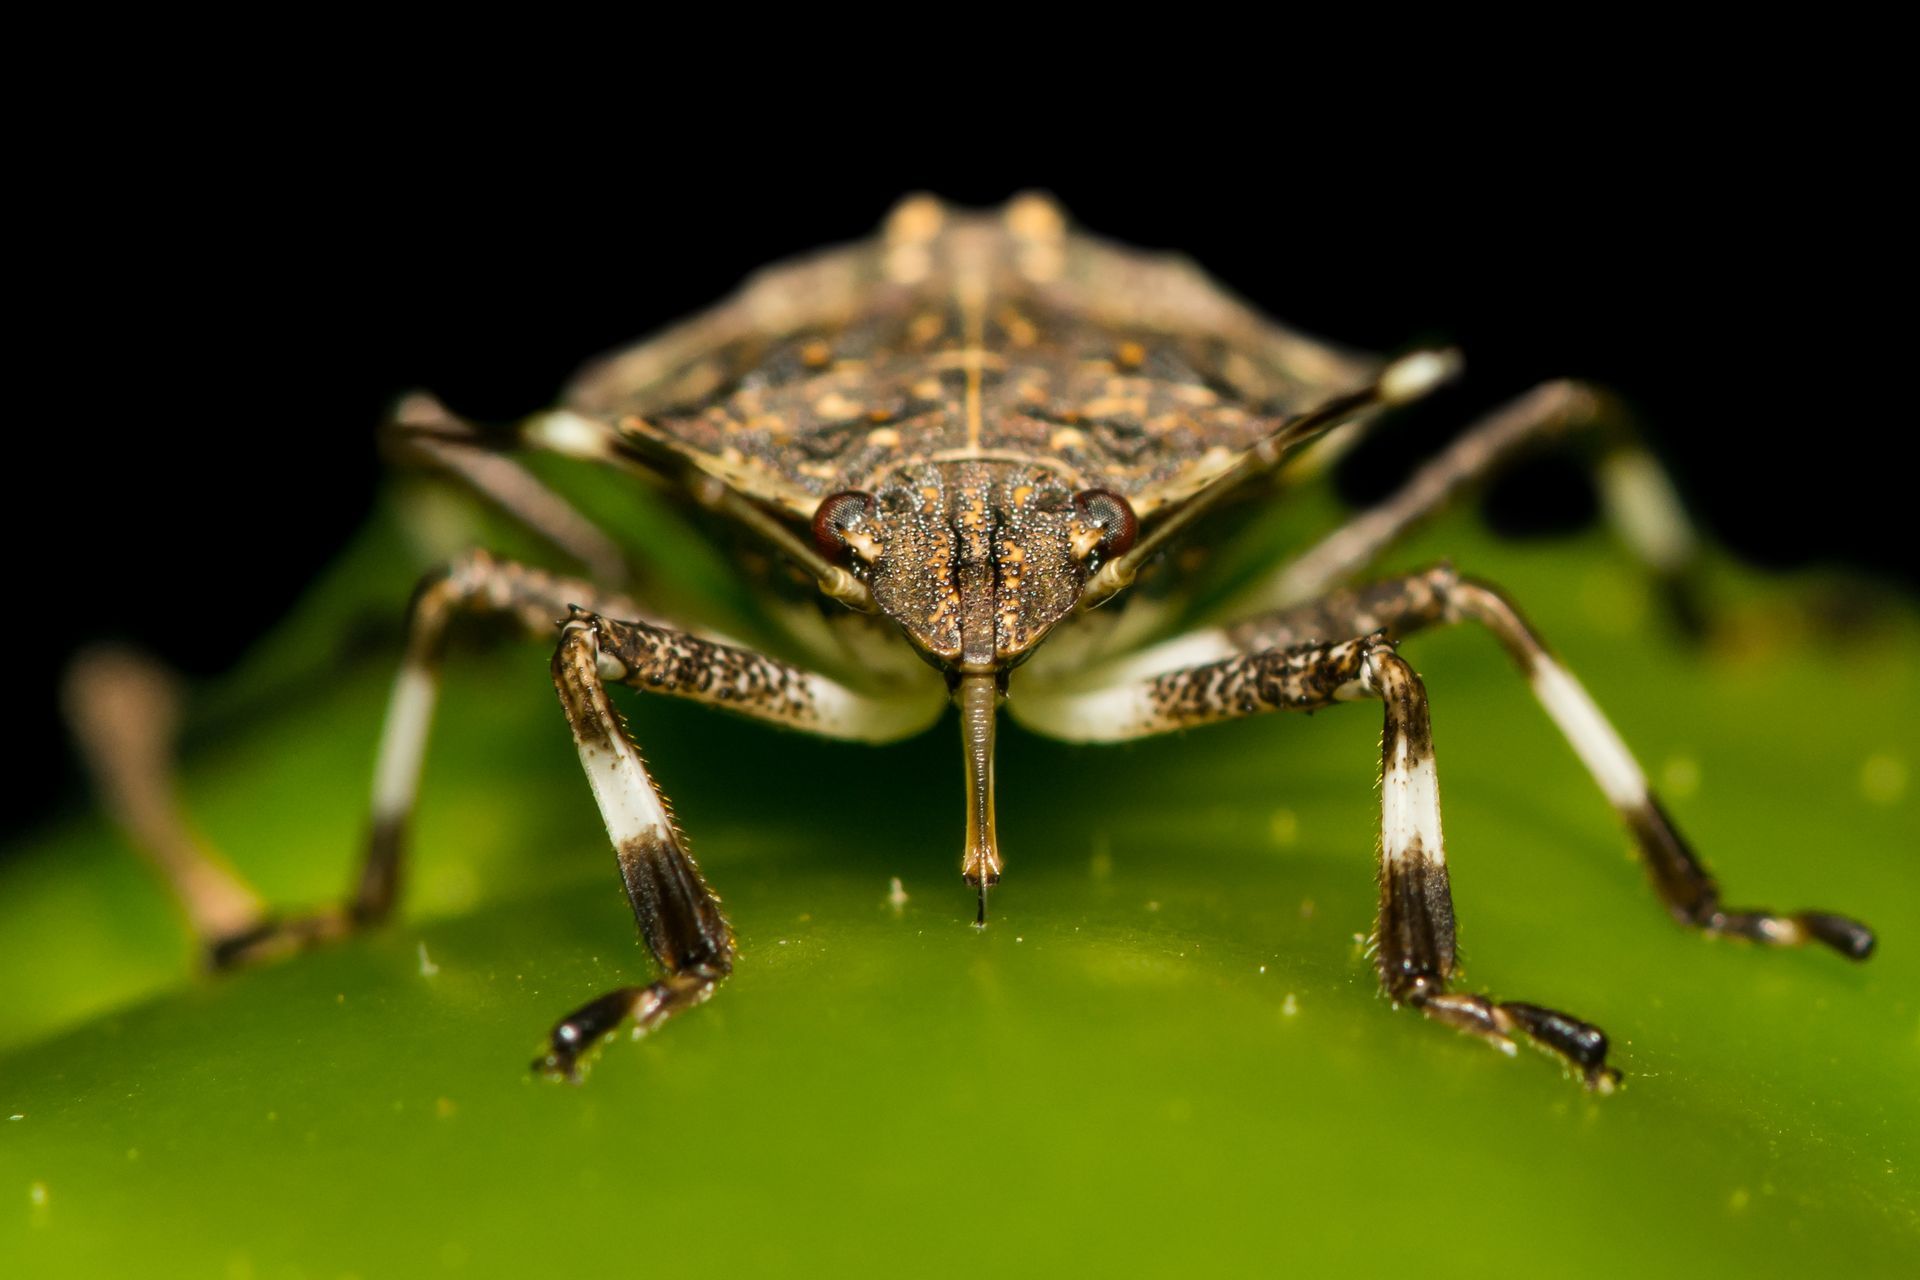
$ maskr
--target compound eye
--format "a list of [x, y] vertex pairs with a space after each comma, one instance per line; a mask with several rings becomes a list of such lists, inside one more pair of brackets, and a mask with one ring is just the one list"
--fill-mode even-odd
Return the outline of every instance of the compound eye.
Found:
[[1121, 495], [1105, 489], [1089, 489], [1076, 494], [1073, 501], [1078, 523], [1072, 538], [1073, 555], [1083, 560], [1096, 553], [1103, 561], [1121, 555], [1133, 546], [1138, 528], [1136, 516], [1128, 501]]
[[817, 509], [811, 525], [814, 541], [821, 554], [830, 560], [839, 561], [850, 548], [869, 561], [878, 558], [880, 545], [870, 531], [863, 531], [862, 526], [870, 523], [876, 504], [873, 494], [862, 491], [843, 491], [827, 496]]

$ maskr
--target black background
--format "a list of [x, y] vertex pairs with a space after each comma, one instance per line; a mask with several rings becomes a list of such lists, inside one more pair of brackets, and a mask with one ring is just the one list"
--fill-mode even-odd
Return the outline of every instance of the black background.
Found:
[[[1482, 112], [1456, 109], [1445, 75], [1394, 103], [1256, 95], [1230, 104], [1199, 81], [1173, 105], [1144, 90], [1119, 101], [1073, 93], [994, 119], [850, 93], [835, 102], [662, 94], [657, 78], [558, 118], [519, 109], [568, 86], [551, 65], [534, 81], [456, 82], [407, 104], [333, 84], [274, 94], [267, 72], [224, 95], [167, 86], [116, 103], [110, 120], [49, 145], [15, 297], [35, 329], [22, 379], [33, 391], [8, 456], [13, 741], [23, 747], [0, 818], [8, 838], [78, 794], [52, 705], [58, 665], [85, 639], [129, 637], [194, 675], [216, 675], [276, 620], [365, 515], [376, 478], [373, 427], [396, 393], [427, 386], [466, 416], [502, 421], [544, 405], [578, 362], [714, 301], [758, 264], [868, 232], [902, 191], [927, 188], [964, 203], [996, 203], [1026, 186], [1052, 189], [1082, 225], [1132, 243], [1182, 249], [1259, 306], [1307, 332], [1383, 350], [1444, 338], [1465, 347], [1471, 374], [1432, 411], [1360, 453], [1341, 480], [1353, 498], [1381, 494], [1470, 415], [1546, 377], [1577, 374], [1624, 393], [1706, 529], [1743, 556], [1770, 566], [1837, 565], [1915, 584], [1908, 450], [1913, 436], [1904, 206], [1892, 183], [1906, 144], [1859, 94], [1817, 94], [1768, 76], [1671, 76], [1627, 59], [1604, 70], [1610, 98], [1543, 70]], [[1517, 532], [1561, 529], [1591, 516], [1592, 496], [1576, 468], [1542, 462], [1492, 495], [1495, 521]]]

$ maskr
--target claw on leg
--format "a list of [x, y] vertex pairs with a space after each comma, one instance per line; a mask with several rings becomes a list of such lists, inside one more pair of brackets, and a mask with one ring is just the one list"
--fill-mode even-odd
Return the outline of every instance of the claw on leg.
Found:
[[713, 992], [724, 973], [688, 971], [646, 985], [622, 988], [599, 997], [562, 1018], [550, 1032], [548, 1050], [531, 1064], [536, 1073], [577, 1084], [583, 1079], [582, 1059], [631, 1018], [636, 1037], [652, 1031], [674, 1013], [704, 1002]]
[[344, 938], [358, 926], [348, 915], [334, 911], [287, 917], [269, 916], [244, 929], [208, 940], [205, 949], [206, 967], [218, 972], [236, 969], [251, 964], [282, 959], [313, 947]]
[[1635, 804], [1622, 807], [1655, 887], [1676, 919], [1712, 935], [1734, 937], [1769, 946], [1798, 946], [1814, 940], [1853, 960], [1861, 962], [1870, 956], [1877, 940], [1869, 926], [1848, 916], [1822, 911], [1778, 912], [1755, 908], [1732, 909], [1721, 906], [1718, 883], [1682, 837], [1658, 800], [1649, 791]]
[[1483, 995], [1442, 992], [1414, 994], [1408, 1000], [1426, 1016], [1468, 1034], [1479, 1035], [1510, 1055], [1516, 1050], [1516, 1032], [1541, 1049], [1559, 1056], [1580, 1075], [1587, 1090], [1610, 1095], [1620, 1083], [1620, 1073], [1606, 1063], [1610, 1043], [1602, 1029], [1559, 1011], [1523, 1002], [1497, 1002]]

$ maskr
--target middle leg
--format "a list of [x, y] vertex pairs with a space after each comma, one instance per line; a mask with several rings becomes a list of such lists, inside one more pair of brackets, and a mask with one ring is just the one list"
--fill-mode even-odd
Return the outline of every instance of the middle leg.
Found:
[[1395, 1004], [1411, 1004], [1428, 1017], [1484, 1039], [1511, 1053], [1521, 1035], [1565, 1060], [1591, 1089], [1610, 1091], [1619, 1076], [1606, 1062], [1608, 1039], [1596, 1026], [1550, 1008], [1449, 989], [1457, 973], [1454, 917], [1442, 830], [1428, 705], [1424, 685], [1384, 634], [1329, 643], [1314, 641], [1245, 653], [1081, 692], [1046, 691], [1008, 703], [1015, 716], [1039, 731], [1074, 741], [1114, 741], [1271, 711], [1313, 711], [1344, 701], [1374, 699], [1384, 703], [1379, 905], [1376, 932], [1376, 960], [1382, 987]]
[[1849, 917], [1825, 911], [1780, 912], [1764, 908], [1735, 908], [1724, 905], [1716, 879], [1684, 838], [1649, 785], [1645, 773], [1610, 722], [1573, 674], [1556, 658], [1506, 595], [1488, 582], [1462, 577], [1443, 563], [1416, 573], [1334, 593], [1307, 605], [1253, 619], [1211, 634], [1234, 651], [1287, 646], [1318, 635], [1380, 632], [1397, 641], [1434, 626], [1470, 622], [1485, 627], [1497, 639], [1629, 830], [1657, 894], [1676, 920], [1705, 932], [1781, 947], [1817, 941], [1857, 961], [1868, 957], [1875, 943], [1870, 929]]

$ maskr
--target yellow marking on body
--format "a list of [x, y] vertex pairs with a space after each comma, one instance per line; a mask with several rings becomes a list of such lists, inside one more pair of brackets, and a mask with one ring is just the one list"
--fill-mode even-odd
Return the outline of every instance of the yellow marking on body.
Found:
[[1082, 416], [1094, 418], [1142, 417], [1147, 412], [1147, 404], [1143, 398], [1131, 397], [1105, 396], [1085, 403], [1081, 408]]
[[945, 330], [945, 322], [943, 317], [933, 312], [924, 312], [914, 317], [909, 323], [906, 330], [906, 336], [912, 345], [923, 346], [931, 342]]
[[832, 349], [825, 341], [815, 340], [807, 343], [800, 349], [799, 356], [803, 366], [813, 369], [824, 368], [832, 359]]
[[992, 350], [977, 346], [948, 350], [929, 357], [925, 363], [927, 367], [938, 370], [955, 369], [967, 370], [976, 365], [982, 370], [1004, 371], [1007, 366], [1005, 358]]
[[1043, 241], [1058, 241], [1064, 236], [1066, 227], [1065, 217], [1057, 203], [1046, 195], [1034, 191], [1018, 195], [1006, 205], [1003, 216], [1005, 224], [1014, 235], [1023, 239]]
[[1017, 347], [1030, 347], [1038, 341], [1039, 333], [1037, 326], [1013, 306], [1004, 306], [998, 312], [996, 318], [1011, 344]]
[[1140, 367], [1146, 359], [1145, 347], [1136, 342], [1129, 341], [1121, 344], [1115, 352], [1114, 361], [1117, 366], [1124, 369], [1135, 369]]
[[957, 515], [957, 521], [964, 543], [962, 550], [966, 561], [980, 562], [990, 557], [991, 548], [988, 536], [988, 494], [985, 485], [975, 484], [963, 489]]
[[923, 243], [932, 239], [938, 234], [945, 221], [945, 208], [937, 197], [922, 192], [903, 198], [887, 216], [883, 235], [889, 244]]
[[896, 447], [900, 445], [902, 438], [898, 430], [888, 427], [868, 431], [866, 441], [869, 446], [880, 447]]
[[860, 416], [864, 407], [836, 390], [815, 401], [812, 406], [814, 413], [821, 418], [830, 420], [850, 418]]
[[1015, 486], [1011, 496], [1013, 502], [1017, 505], [1023, 504], [1030, 498], [1034, 491], [1034, 487], [1030, 485]]
[[985, 353], [983, 348], [988, 290], [985, 263], [978, 254], [968, 253], [956, 265], [955, 296], [962, 318], [962, 348], [959, 353], [966, 378], [965, 407], [967, 429], [966, 448], [977, 451], [981, 446], [983, 431], [982, 391]]
[[1050, 434], [1048, 448], [1055, 450], [1084, 447], [1088, 440], [1083, 432], [1071, 427], [1061, 427]]
[[1077, 481], [1080, 474], [1077, 468], [1060, 459], [1031, 454], [1017, 450], [969, 450], [964, 448], [940, 451], [901, 461], [919, 461], [931, 463], [958, 461], [1004, 461], [1053, 472], [1068, 478], [1070, 482]]

